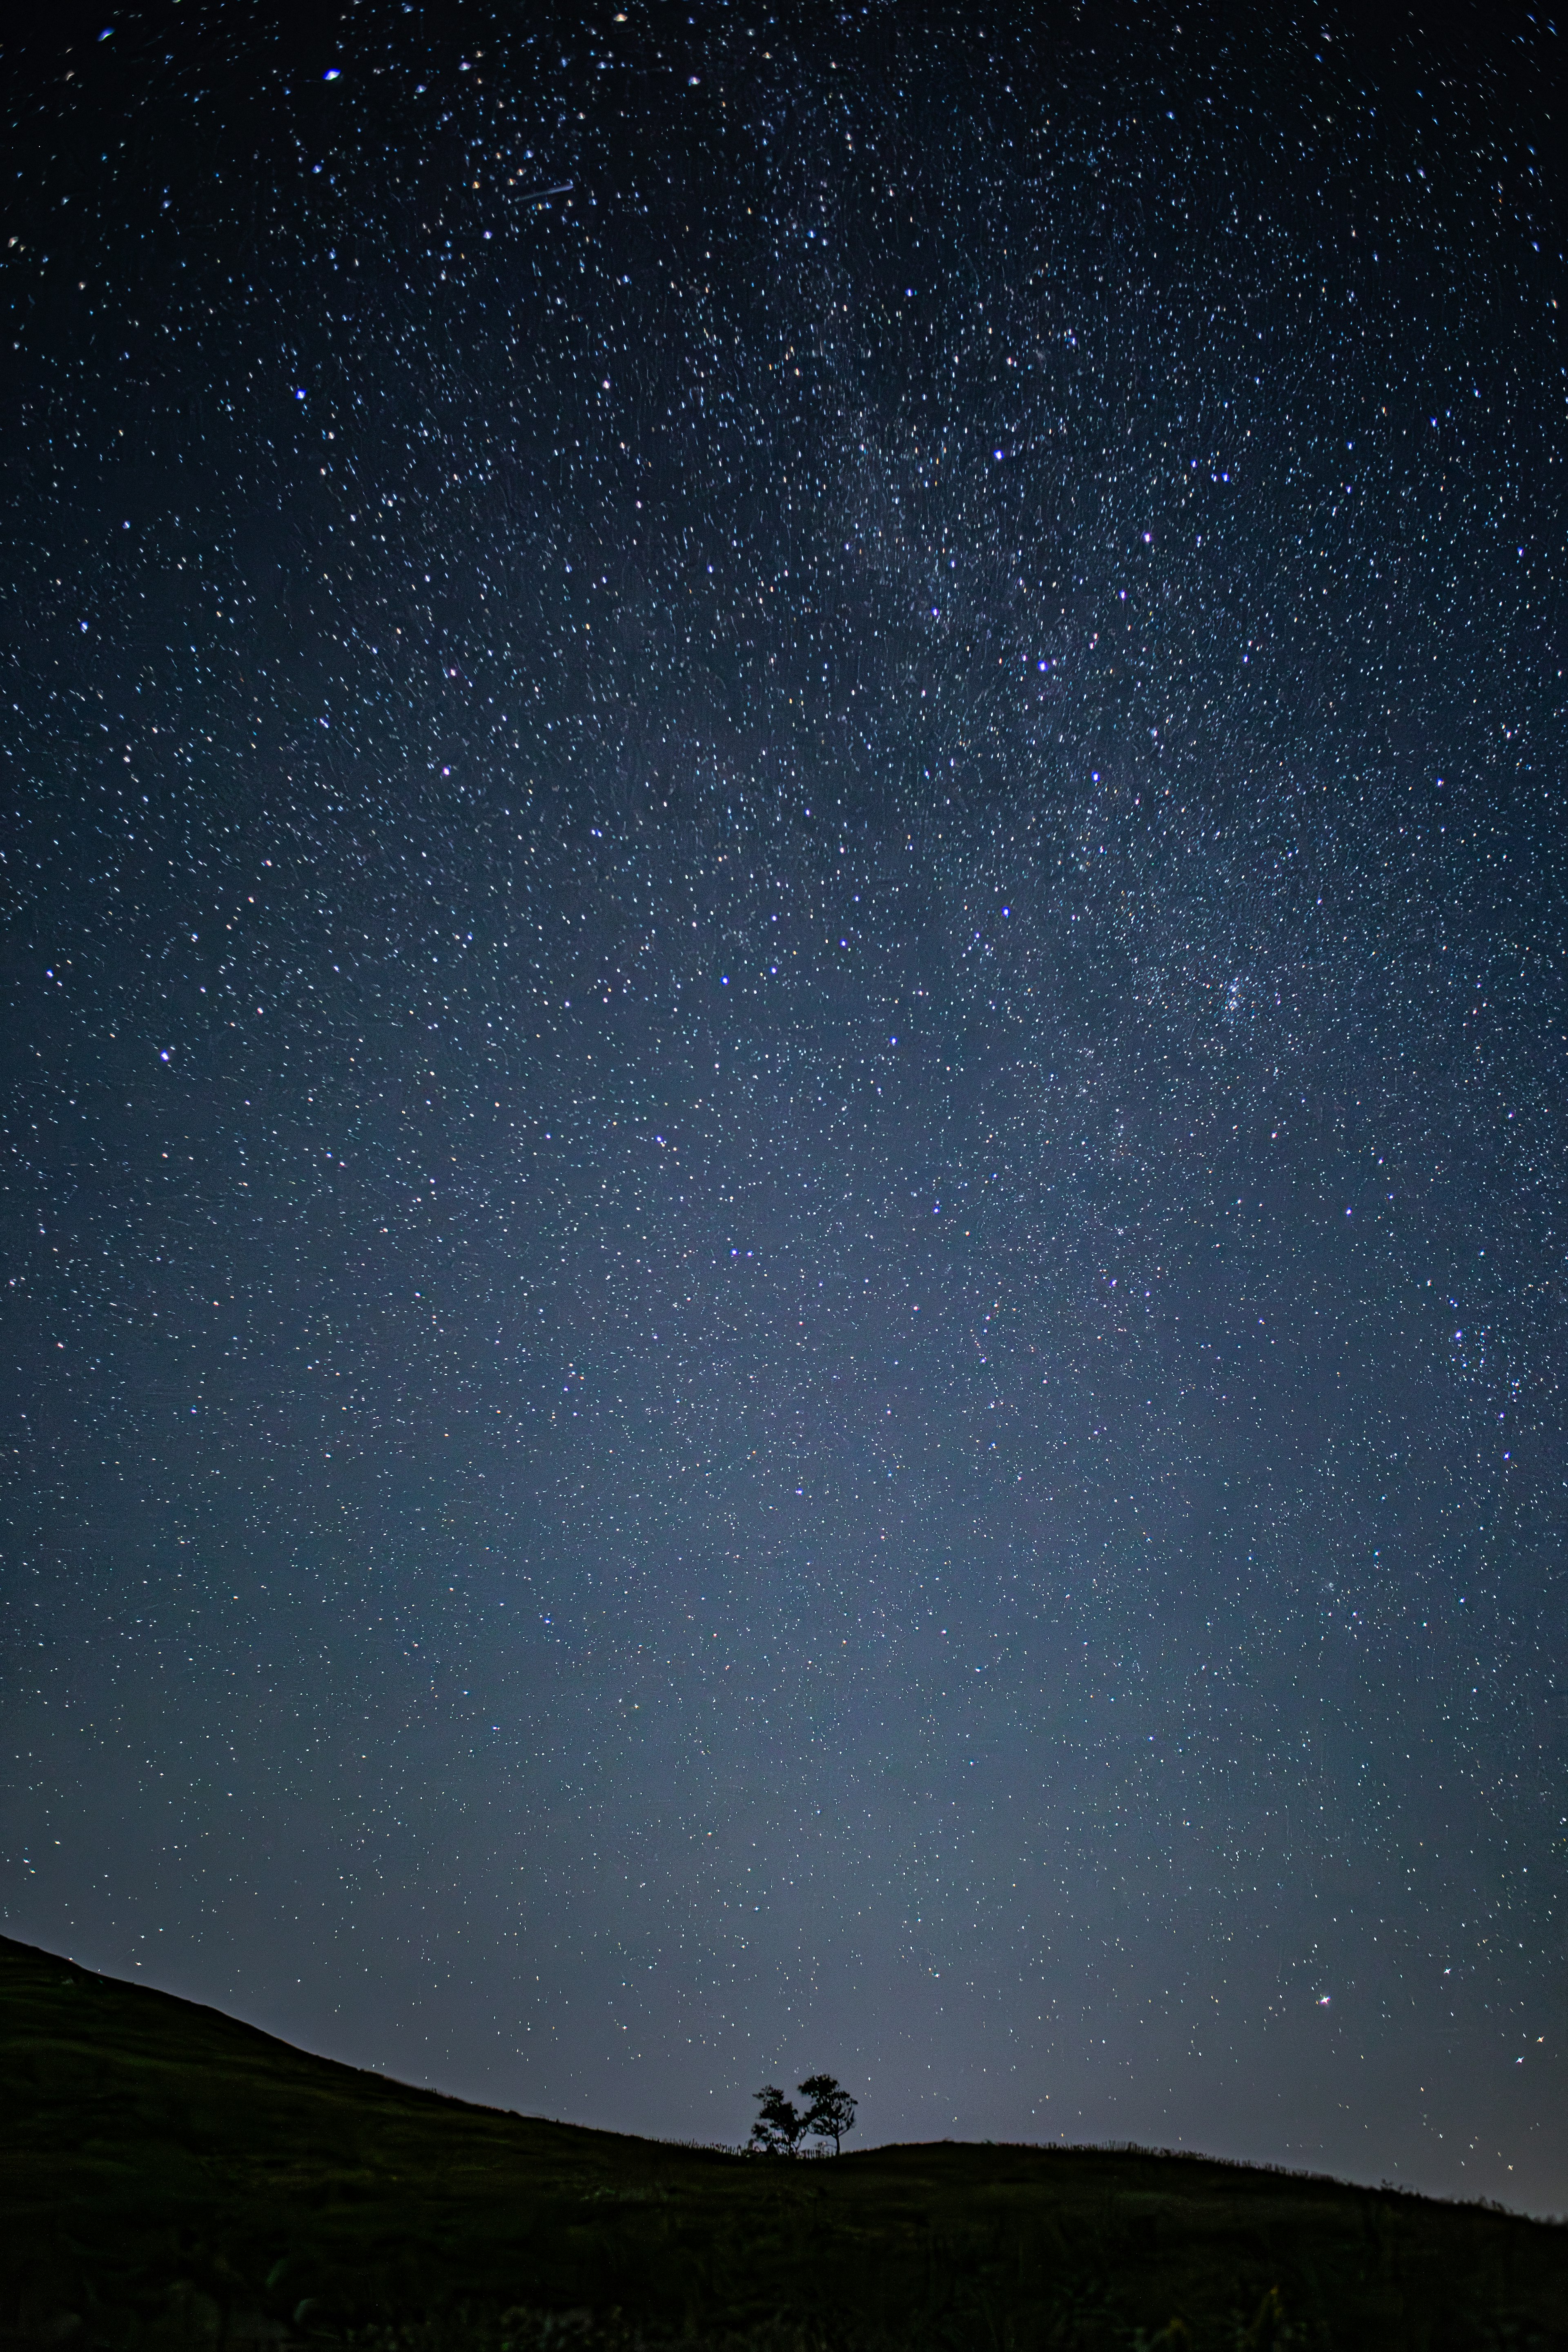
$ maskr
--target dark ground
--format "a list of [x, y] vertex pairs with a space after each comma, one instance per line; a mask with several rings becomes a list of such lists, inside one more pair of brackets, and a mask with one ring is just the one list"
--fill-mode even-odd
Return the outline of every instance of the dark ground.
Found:
[[469, 2105], [307, 2054], [215, 2011], [90, 1972], [46, 1952], [0, 1937], [0, 2103], [4, 2110], [0, 2326], [10, 2342], [169, 2347], [363, 2336], [520, 2352], [574, 2333], [585, 2343], [643, 2335], [768, 2342], [985, 2347], [1308, 2345], [1338, 2347], [1568, 2347], [1568, 2226], [1332, 2181], [1144, 2151], [950, 2144], [869, 2148], [828, 2162], [779, 2162], [625, 2137]]

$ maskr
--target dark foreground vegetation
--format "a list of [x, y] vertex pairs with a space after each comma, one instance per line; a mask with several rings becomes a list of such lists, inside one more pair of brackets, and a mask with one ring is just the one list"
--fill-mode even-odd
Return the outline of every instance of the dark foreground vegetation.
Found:
[[1152, 2153], [942, 2144], [872, 2149], [808, 2163], [648, 2142], [473, 2107], [310, 2056], [219, 2014], [0, 1938], [0, 2343], [79, 2352], [265, 2352], [289, 2345], [356, 2346], [363, 2352], [622, 2352], [679, 2337], [696, 2352], [942, 2352], [1322, 2347], [1322, 2352], [1568, 2351], [1568, 2227], [1324, 2180]]

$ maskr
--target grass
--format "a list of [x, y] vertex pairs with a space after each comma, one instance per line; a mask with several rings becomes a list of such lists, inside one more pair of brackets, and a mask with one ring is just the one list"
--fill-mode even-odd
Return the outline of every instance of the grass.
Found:
[[601, 2352], [664, 2336], [781, 2352], [824, 2347], [974, 2347], [974, 2352], [1304, 2346], [1383, 2352], [1568, 2352], [1568, 2226], [1304, 2176], [1144, 2151], [937, 2144], [867, 2149], [819, 2163], [762, 2159], [594, 2131], [468, 2105], [304, 2053], [224, 2015], [0, 1937], [0, 2335], [15, 2344], [174, 2352], [353, 2337], [363, 2352]]

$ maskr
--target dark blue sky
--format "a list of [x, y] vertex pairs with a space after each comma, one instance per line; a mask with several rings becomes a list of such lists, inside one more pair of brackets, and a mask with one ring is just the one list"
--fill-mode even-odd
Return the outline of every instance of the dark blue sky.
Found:
[[1344, 16], [865, 9], [322, 10], [306, 30], [191, 2], [58, 21], [8, 57], [4, 700], [4, 1928], [227, 2007], [310, 2045], [498, 2103], [656, 2133], [743, 2137], [754, 2086], [828, 2066], [859, 2094], [866, 2137], [1110, 2137], [1208, 2148], [1560, 2210], [1568, 2201], [1564, 2007], [1563, 324], [1553, 33], [1380, 42]]

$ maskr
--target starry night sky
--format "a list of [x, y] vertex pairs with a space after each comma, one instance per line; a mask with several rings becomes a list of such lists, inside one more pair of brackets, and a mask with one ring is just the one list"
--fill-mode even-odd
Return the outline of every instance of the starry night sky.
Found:
[[55, 17], [6, 54], [4, 346], [4, 1388], [0, 1927], [224, 2006], [311, 2046], [499, 2104], [652, 2133], [741, 2139], [756, 2084], [828, 2066], [863, 2097], [861, 2139], [958, 2136], [1192, 2146], [1560, 2210], [1568, 2201], [1565, 1754], [1563, 334], [1557, 36], [1481, 10], [1464, 38], [1374, 37], [1355, 15], [650, 5], [584, 14], [372, 0], [304, 19], [193, 1]]

